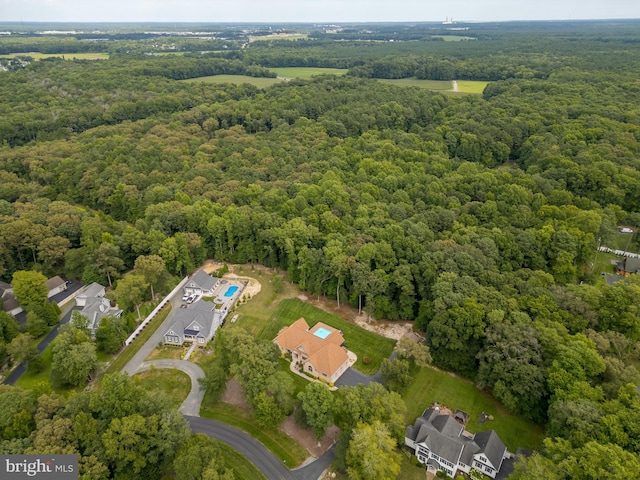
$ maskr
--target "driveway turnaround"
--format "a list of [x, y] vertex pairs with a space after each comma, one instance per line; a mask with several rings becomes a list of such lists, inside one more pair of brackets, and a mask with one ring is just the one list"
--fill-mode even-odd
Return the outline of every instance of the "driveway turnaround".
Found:
[[200, 367], [194, 363], [182, 360], [162, 359], [158, 360], [147, 361], [140, 364], [135, 370], [125, 369], [130, 375], [149, 370], [152, 368], [177, 369], [189, 375], [191, 382], [191, 390], [187, 397], [183, 402], [179, 409], [182, 414], [186, 416], [199, 416], [200, 406], [204, 396], [205, 391], [201, 389], [198, 379], [205, 377], [204, 373]]

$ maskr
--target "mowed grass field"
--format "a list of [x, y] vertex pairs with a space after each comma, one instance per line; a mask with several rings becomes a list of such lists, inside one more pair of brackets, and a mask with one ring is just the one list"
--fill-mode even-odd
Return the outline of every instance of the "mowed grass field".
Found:
[[276, 72], [278, 76], [289, 79], [293, 78], [302, 79], [309, 79], [315, 76], [326, 74], [339, 75], [344, 75], [348, 71], [347, 69], [329, 68], [298, 67], [287, 67], [285, 68], [273, 68], [269, 70]]
[[37, 60], [54, 57], [63, 58], [67, 60], [75, 59], [94, 60], [101, 60], [110, 58], [108, 53], [76, 53], [54, 54], [45, 54], [37, 52], [31, 52], [29, 53], [18, 53], [4, 54], [0, 55], [0, 58], [13, 58], [19, 56], [26, 56], [31, 57]]
[[247, 83], [260, 88], [265, 88], [282, 81], [281, 79], [275, 78], [254, 77], [241, 75], [216, 75], [212, 76], [209, 76], [180, 80], [184, 82], [199, 83], [215, 83], [213, 84], [224, 83], [240, 84]]
[[[531, 450], [539, 448], [544, 437], [544, 431], [542, 427], [519, 416], [510, 413], [496, 400], [489, 394], [478, 389], [469, 381], [429, 367], [419, 369], [414, 381], [410, 386], [403, 397], [407, 406], [406, 423], [411, 424], [429, 407], [435, 402], [445, 405], [453, 410], [460, 409], [468, 413], [471, 417], [465, 429], [473, 433], [491, 429], [495, 430], [510, 451], [515, 452], [518, 447], [525, 448]], [[479, 427], [476, 422], [483, 411], [495, 418]]]
[[[358, 359], [354, 366], [358, 370], [366, 374], [373, 374], [377, 372], [383, 360], [391, 355], [396, 342], [395, 341], [366, 330], [339, 317], [321, 310], [298, 299], [286, 299], [279, 304], [270, 321], [263, 327], [258, 336], [267, 340], [273, 340], [281, 328], [288, 326], [300, 318], [304, 318], [311, 327], [319, 321], [342, 331], [345, 339], [345, 347], [357, 355]], [[367, 356], [370, 360], [370, 364], [365, 364], [363, 360]]]
[[488, 83], [488, 82], [483, 81], [457, 80], [458, 88], [458, 92], [461, 93], [478, 94], [482, 94], [484, 90]]
[[436, 91], [450, 95], [467, 94], [481, 94], [488, 83], [484, 81], [469, 81], [457, 80], [458, 92], [453, 92], [452, 81], [423, 80], [412, 77], [411, 78], [397, 79], [378, 79], [379, 81], [399, 86], [410, 87], [417, 87], [426, 89], [432, 91]]

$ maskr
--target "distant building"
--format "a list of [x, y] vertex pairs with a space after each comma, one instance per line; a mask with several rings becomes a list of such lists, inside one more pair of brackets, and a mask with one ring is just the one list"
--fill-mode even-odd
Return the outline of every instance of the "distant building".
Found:
[[435, 472], [441, 470], [451, 477], [455, 477], [457, 473], [462, 472], [469, 474], [472, 469], [476, 469], [483, 474], [495, 479], [498, 475], [505, 462], [510, 463], [511, 454], [507, 451], [506, 447], [497, 434], [492, 430], [471, 434], [465, 431], [463, 426], [453, 416], [441, 414], [438, 406], [426, 410], [415, 422], [413, 426], [408, 426], [405, 435], [405, 444], [414, 451], [417, 458], [420, 462], [427, 465], [427, 469]]
[[311, 329], [304, 318], [300, 318], [290, 326], [282, 329], [274, 340], [282, 352], [291, 354], [293, 362], [301, 366], [305, 372], [324, 380], [329, 383], [333, 383], [349, 368], [349, 357], [347, 349], [343, 347], [344, 339], [340, 331], [323, 323], [319, 322]]

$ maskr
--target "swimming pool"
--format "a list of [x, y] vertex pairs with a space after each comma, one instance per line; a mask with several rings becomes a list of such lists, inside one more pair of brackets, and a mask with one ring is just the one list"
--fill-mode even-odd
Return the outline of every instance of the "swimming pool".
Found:
[[237, 286], [230, 286], [224, 294], [224, 297], [230, 297], [240, 288]]
[[322, 339], [326, 339], [331, 333], [331, 331], [323, 327], [319, 327], [314, 333], [314, 335]]

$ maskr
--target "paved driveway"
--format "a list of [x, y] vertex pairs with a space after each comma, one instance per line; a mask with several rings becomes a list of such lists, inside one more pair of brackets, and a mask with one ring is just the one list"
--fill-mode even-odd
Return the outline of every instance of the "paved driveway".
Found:
[[140, 364], [136, 370], [131, 371], [127, 370], [130, 375], [149, 370], [152, 368], [175, 368], [189, 375], [191, 382], [191, 390], [187, 397], [178, 410], [186, 416], [191, 416], [195, 417], [199, 416], [200, 406], [204, 396], [205, 391], [201, 389], [198, 379], [205, 377], [204, 373], [199, 366], [189, 361], [168, 359], [147, 361]]

